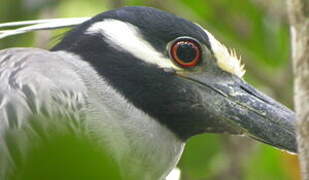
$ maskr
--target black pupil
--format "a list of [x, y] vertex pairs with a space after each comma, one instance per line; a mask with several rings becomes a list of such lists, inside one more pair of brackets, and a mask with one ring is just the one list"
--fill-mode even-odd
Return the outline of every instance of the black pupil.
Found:
[[191, 43], [184, 42], [179, 44], [177, 50], [176, 49], [176, 54], [180, 60], [181, 60], [186, 63], [189, 63], [195, 59], [197, 54], [196, 49], [195, 49], [193, 44]]

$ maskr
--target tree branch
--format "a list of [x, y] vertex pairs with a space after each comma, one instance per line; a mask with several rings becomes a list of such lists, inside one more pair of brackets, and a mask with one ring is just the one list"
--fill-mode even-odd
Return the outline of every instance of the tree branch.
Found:
[[296, 114], [297, 118], [297, 124], [296, 122], [297, 130], [298, 148], [300, 159], [302, 174], [304, 180], [309, 180], [309, 0], [287, 0], [287, 4], [290, 22], [291, 26], [292, 52], [293, 63], [294, 77], [294, 91], [295, 95], [294, 97]]

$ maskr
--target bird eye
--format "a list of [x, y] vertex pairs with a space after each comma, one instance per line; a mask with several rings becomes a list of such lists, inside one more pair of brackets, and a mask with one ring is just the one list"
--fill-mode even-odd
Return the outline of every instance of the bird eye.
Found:
[[170, 49], [170, 54], [172, 58], [175, 62], [181, 66], [186, 67], [193, 67], [197, 65], [200, 62], [201, 58], [201, 49], [199, 43], [192, 39], [182, 39], [173, 43]]

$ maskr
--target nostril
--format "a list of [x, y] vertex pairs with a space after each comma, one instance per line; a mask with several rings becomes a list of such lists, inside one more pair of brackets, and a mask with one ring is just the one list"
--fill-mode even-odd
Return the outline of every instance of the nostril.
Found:
[[266, 103], [270, 104], [274, 104], [272, 103], [265, 98], [262, 96], [264, 95], [262, 95], [255, 90], [249, 86], [246, 86], [240, 85], [240, 88], [246, 92], [247, 93]]

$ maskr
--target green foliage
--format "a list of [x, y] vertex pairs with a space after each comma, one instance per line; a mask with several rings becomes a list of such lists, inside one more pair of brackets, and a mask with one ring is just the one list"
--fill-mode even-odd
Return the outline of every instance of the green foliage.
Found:
[[6, 168], [8, 180], [68, 180], [111, 179], [116, 180], [121, 179], [118, 166], [113, 158], [112, 159], [105, 147], [102, 143], [97, 143], [85, 130], [74, 123], [75, 119], [62, 117], [63, 116], [55, 117], [33, 116], [28, 123], [18, 130], [10, 129], [4, 135], [4, 141], [7, 146], [8, 153], [0, 158], [0, 163], [7, 165], [1, 168]]
[[222, 169], [224, 162], [220, 149], [221, 148], [219, 136], [215, 135], [211, 135], [207, 134], [208, 135], [203, 135], [197, 136], [193, 138], [188, 142], [187, 147], [184, 152], [181, 160], [179, 163], [179, 167], [183, 170], [182, 174], [185, 174], [191, 178], [195, 179], [204, 178], [208, 178], [212, 176]]
[[286, 171], [285, 173], [280, 155], [277, 151], [277, 150], [271, 147], [267, 146], [260, 146], [258, 152], [253, 154], [252, 155], [250, 159], [248, 161], [248, 166], [245, 167], [246, 178], [244, 179], [249, 180], [262, 180], [266, 179], [281, 180], [286, 180], [290, 179], [290, 177]]
[[49, 140], [41, 143], [30, 149], [26, 157], [17, 169], [12, 174], [11, 180], [56, 180], [54, 179], [61, 180], [75, 179], [81, 180], [98, 179], [120, 179], [120, 174], [116, 165], [108, 155], [100, 148], [86, 139], [78, 138], [73, 135], [62, 135], [64, 136], [53, 137]]

